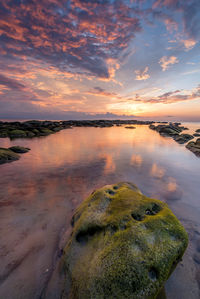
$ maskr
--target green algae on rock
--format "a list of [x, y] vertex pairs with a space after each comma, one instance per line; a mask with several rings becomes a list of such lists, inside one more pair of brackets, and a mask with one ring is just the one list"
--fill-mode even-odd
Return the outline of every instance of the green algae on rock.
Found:
[[16, 130], [18, 129], [14, 130], [13, 130], [9, 132], [9, 137], [14, 139], [15, 138], [23, 138], [27, 137], [27, 136], [26, 132], [22, 130]]
[[0, 148], [0, 164], [6, 163], [18, 160], [21, 157], [16, 153], [15, 153], [12, 151], [8, 149], [4, 148]]
[[65, 248], [62, 261], [66, 279], [62, 294], [62, 298], [85, 299], [93, 298], [97, 299], [106, 298], [115, 298], [146, 299], [155, 298], [174, 269], [179, 261], [180, 261], [188, 243], [188, 236], [182, 225], [170, 210], [166, 204], [158, 200], [149, 198], [143, 195], [135, 185], [130, 183], [118, 183], [118, 184], [106, 186], [92, 193], [79, 207], [76, 211], [72, 219], [73, 230], [69, 241]]

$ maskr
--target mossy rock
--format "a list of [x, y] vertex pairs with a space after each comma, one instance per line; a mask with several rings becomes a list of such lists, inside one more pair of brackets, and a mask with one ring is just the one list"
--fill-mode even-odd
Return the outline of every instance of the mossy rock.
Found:
[[96, 298], [94, 299], [112, 298], [149, 299], [155, 298], [174, 269], [179, 261], [180, 261], [188, 243], [188, 237], [186, 232], [181, 224], [171, 211], [166, 204], [158, 200], [149, 198], [143, 195], [135, 185], [130, 183], [118, 183], [118, 184], [106, 186], [96, 191], [92, 194], [82, 203], [75, 213], [72, 219], [73, 231], [70, 239], [64, 250], [63, 260], [62, 261], [66, 279], [62, 294], [62, 298], [85, 299]]
[[35, 136], [36, 134], [34, 132], [30, 131], [26, 131], [27, 137], [31, 138]]
[[32, 131], [35, 135], [39, 135], [40, 133], [38, 129], [32, 129]]
[[8, 132], [5, 130], [0, 130], [0, 138], [4, 138], [8, 137]]
[[27, 137], [27, 135], [25, 131], [21, 130], [13, 130], [9, 132], [9, 137], [12, 138], [22, 138]]
[[49, 135], [53, 133], [53, 131], [47, 128], [40, 128], [40, 133], [38, 133], [42, 136], [46, 136]]
[[22, 153], [20, 154], [25, 153], [26, 153], [31, 149], [20, 146], [13, 146], [8, 149], [16, 153]]
[[62, 127], [56, 127], [52, 128], [53, 132], [58, 132], [62, 130]]
[[20, 157], [19, 155], [8, 149], [4, 148], [0, 148], [0, 164], [1, 164], [14, 161], [18, 160]]

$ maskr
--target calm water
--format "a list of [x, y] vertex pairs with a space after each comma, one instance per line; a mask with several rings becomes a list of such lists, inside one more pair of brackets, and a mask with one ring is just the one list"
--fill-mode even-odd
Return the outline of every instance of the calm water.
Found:
[[[200, 298], [199, 288], [200, 284], [200, 248], [200, 161], [195, 155], [171, 139], [162, 137], [156, 132], [151, 130], [146, 126], [137, 126], [136, 130], [125, 129], [124, 127], [98, 128], [76, 128], [65, 130], [50, 136], [31, 139], [18, 139], [14, 141], [7, 139], [0, 139], [0, 146], [23, 145], [31, 148], [30, 152], [21, 156], [21, 160], [8, 164], [0, 165], [0, 256], [1, 260], [0, 277], [0, 298], [7, 299], [58, 298], [59, 282], [58, 270], [59, 254], [65, 243], [70, 232], [70, 220], [74, 210], [93, 190], [107, 184], [111, 184], [121, 181], [130, 181], [135, 183], [145, 195], [157, 198], [168, 203], [171, 209], [182, 222], [190, 236], [190, 243], [184, 258], [166, 284], [167, 299], [195, 299]], [[200, 125], [200, 124], [187, 124], [193, 133]]]

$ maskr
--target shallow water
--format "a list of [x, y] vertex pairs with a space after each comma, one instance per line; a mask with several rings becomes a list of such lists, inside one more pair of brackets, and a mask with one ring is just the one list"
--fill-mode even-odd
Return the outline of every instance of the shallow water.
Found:
[[[9, 164], [0, 165], [0, 256], [1, 260], [0, 277], [0, 298], [8, 299], [59, 298], [59, 281], [57, 273], [57, 267], [60, 257], [60, 251], [63, 247], [70, 232], [70, 220], [74, 210], [84, 198], [88, 196], [92, 191], [106, 184], [111, 184], [121, 181], [127, 181], [134, 182], [145, 195], [166, 201], [189, 233], [190, 241], [188, 249], [183, 259], [166, 284], [166, 294], [168, 299], [192, 299], [200, 298], [199, 288], [200, 284], [200, 235], [200, 159], [182, 145], [169, 138], [163, 137], [156, 132], [151, 130], [145, 125], [141, 126], [137, 125], [135, 130], [126, 129], [122, 127], [100, 128], [80, 128], [66, 129], [50, 136], [30, 139], [18, 139], [14, 141], [7, 139], [0, 139], [0, 146], [23, 145], [31, 148], [30, 152], [22, 155], [20, 160]], [[200, 127], [200, 123], [186, 124], [191, 132]]]

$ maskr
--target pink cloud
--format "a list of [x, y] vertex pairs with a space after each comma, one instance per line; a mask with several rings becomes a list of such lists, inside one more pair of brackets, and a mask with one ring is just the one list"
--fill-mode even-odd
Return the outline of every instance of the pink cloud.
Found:
[[148, 69], [149, 71], [148, 66], [143, 70], [136, 70], [135, 72], [136, 76], [136, 80], [146, 80], [150, 78], [150, 75], [148, 73]]
[[179, 61], [177, 57], [173, 56], [168, 56], [170, 57], [164, 56], [159, 60], [159, 63], [163, 71], [166, 71], [169, 67], [170, 65], [177, 64]]

